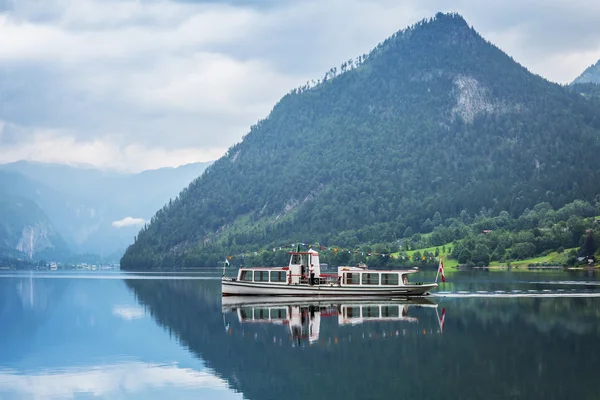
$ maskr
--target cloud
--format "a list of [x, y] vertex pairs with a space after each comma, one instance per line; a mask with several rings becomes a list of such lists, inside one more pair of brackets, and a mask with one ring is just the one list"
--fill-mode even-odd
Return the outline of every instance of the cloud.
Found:
[[120, 220], [112, 222], [112, 226], [116, 228], [120, 228], [132, 226], [140, 226], [147, 222], [142, 218], [134, 218], [129, 216]]
[[312, 79], [318, 79], [329, 69], [368, 51], [396, 31], [439, 11], [458, 11], [481, 33], [533, 72], [560, 83], [568, 83], [600, 57], [600, 3], [589, 0], [558, 1], [514, 0], [493, 3], [476, 0], [456, 0], [450, 9], [443, 0], [379, 0], [197, 1], [13, 0], [0, 9], [0, 83], [0, 121], [21, 130], [21, 136], [13, 135], [9, 146], [5, 148], [9, 134], [1, 136], [0, 162], [22, 158], [56, 162], [77, 163], [84, 162], [102, 168], [136, 170], [216, 159], [241, 138], [257, 120], [266, 117], [276, 102], [288, 91]]
[[129, 321], [131, 320], [143, 318], [146, 314], [144, 309], [140, 307], [136, 306], [130, 306], [123, 305], [119, 306], [115, 306], [112, 313], [116, 316]]
[[25, 374], [8, 369], [0, 369], [0, 393], [8, 393], [18, 397], [37, 398], [72, 398], [79, 394], [86, 393], [99, 397], [115, 398], [126, 394], [167, 387], [226, 389], [227, 385], [223, 380], [206, 372], [200, 372], [186, 368], [181, 368], [176, 365], [150, 364], [139, 362], [125, 362], [120, 364], [110, 365], [103, 365], [79, 368], [71, 368], [55, 371]]
[[85, 138], [78, 137], [76, 132], [64, 130], [55, 130], [36, 128], [27, 128], [10, 124], [0, 120], [0, 163], [14, 162], [23, 159], [40, 162], [57, 163], [66, 163], [74, 165], [91, 165], [105, 169], [113, 169], [130, 172], [138, 172], [146, 169], [166, 167], [194, 162], [198, 159], [216, 159], [220, 155], [221, 149], [217, 147], [181, 147], [177, 148], [161, 147], [157, 145], [153, 147], [140, 143], [119, 144], [116, 139], [109, 137]]

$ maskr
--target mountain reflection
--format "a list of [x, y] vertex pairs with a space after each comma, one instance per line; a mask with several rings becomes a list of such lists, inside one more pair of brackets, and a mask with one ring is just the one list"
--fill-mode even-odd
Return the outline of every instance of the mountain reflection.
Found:
[[[596, 351], [600, 334], [597, 311], [600, 303], [597, 299], [445, 299], [444, 303], [405, 301], [388, 302], [377, 300], [362, 301], [324, 300], [320, 301], [261, 299], [220, 299], [220, 281], [150, 281], [133, 280], [125, 282], [154, 319], [199, 357], [234, 389], [243, 393], [247, 399], [312, 398], [352, 399], [399, 398], [483, 398], [490, 399], [521, 398], [595, 398], [600, 387], [594, 376], [600, 364], [600, 353]], [[576, 368], [564, 367], [575, 360]]]

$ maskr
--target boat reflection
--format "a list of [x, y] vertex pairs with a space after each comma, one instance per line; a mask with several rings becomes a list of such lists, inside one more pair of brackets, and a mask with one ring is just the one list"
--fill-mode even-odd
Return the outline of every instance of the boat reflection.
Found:
[[[223, 297], [222, 309], [226, 331], [233, 335], [232, 324], [232, 317], [243, 329], [243, 335], [254, 325], [268, 324], [286, 327], [293, 344], [299, 345], [306, 344], [312, 345], [322, 339], [321, 331], [322, 325], [326, 322], [338, 327], [358, 325], [372, 323], [398, 323], [419, 324], [419, 317], [410, 315], [416, 308], [428, 308], [434, 310], [438, 323], [438, 328], [435, 333], [442, 333], [445, 314], [445, 309], [440, 316], [437, 309], [438, 305], [429, 299], [421, 298], [405, 298], [392, 300], [377, 298], [369, 300], [365, 299], [322, 299], [309, 301], [305, 298], [288, 298], [258, 297], [254, 298], [242, 297]], [[389, 334], [394, 335], [406, 334], [406, 329], [399, 330], [395, 329]], [[275, 335], [273, 341], [278, 341]]]

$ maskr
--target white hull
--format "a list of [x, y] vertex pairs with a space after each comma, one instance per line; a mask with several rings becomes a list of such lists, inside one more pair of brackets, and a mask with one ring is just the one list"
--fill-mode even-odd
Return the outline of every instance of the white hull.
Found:
[[222, 279], [222, 296], [243, 296], [247, 295], [270, 296], [376, 296], [385, 296], [389, 297], [398, 296], [419, 296], [426, 295], [432, 289], [437, 287], [437, 283], [415, 285], [381, 286], [376, 287], [360, 286], [353, 287], [349, 286], [325, 285], [291, 284], [281, 284], [250, 282], [245, 282]]

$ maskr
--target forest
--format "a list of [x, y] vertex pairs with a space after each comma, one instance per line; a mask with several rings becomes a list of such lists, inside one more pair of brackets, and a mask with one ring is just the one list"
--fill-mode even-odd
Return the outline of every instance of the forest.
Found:
[[226, 257], [231, 266], [285, 266], [289, 260], [288, 252], [300, 248], [304, 250], [313, 249], [319, 251], [321, 262], [334, 266], [366, 263], [373, 268], [434, 267], [438, 265], [440, 257], [445, 258], [447, 264], [470, 266], [489, 266], [492, 261], [508, 266], [515, 262], [556, 253], [561, 256], [556, 258], [562, 260], [547, 263], [554, 266], [569, 266], [587, 263], [588, 257], [599, 257], [598, 246], [600, 235], [600, 198], [592, 204], [577, 200], [557, 210], [548, 203], [539, 203], [530, 210], [526, 209], [517, 219], [504, 210], [496, 215], [490, 210], [483, 209], [472, 215], [463, 210], [458, 216], [443, 220], [438, 212], [424, 222], [421, 231], [413, 234], [411, 228], [407, 228], [403, 238], [390, 242], [369, 243], [350, 246], [334, 243], [325, 245], [319, 242], [302, 242], [267, 248], [259, 248], [249, 251], [243, 246], [227, 248], [228, 254], [221, 246], [203, 247], [204, 252], [188, 254], [181, 268], [210, 267], [222, 265]]

